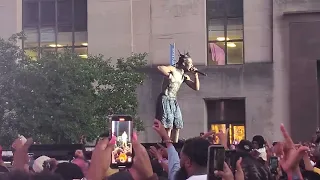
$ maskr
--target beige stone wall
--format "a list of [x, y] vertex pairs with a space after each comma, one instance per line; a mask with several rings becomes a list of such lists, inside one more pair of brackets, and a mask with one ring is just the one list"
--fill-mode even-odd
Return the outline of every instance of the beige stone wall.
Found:
[[[290, 67], [290, 57], [289, 53], [290, 49], [289, 25], [292, 20], [295, 19], [294, 17], [290, 18], [291, 20], [287, 19], [286, 14], [307, 13], [316, 12], [320, 10], [320, 1], [314, 0], [273, 0], [273, 53], [274, 75], [274, 92], [273, 90], [274, 97], [273, 116], [272, 121], [274, 126], [277, 127], [282, 123], [284, 123], [288, 130], [291, 131], [290, 127], [291, 122], [290, 111], [290, 101], [289, 96], [291, 91], [289, 87], [290, 81], [294, 81], [294, 79], [290, 79], [289, 75]], [[269, 134], [275, 138], [280, 137], [279, 128], [275, 128], [274, 133]], [[304, 15], [298, 15], [301, 16], [300, 20], [296, 20], [296, 22], [301, 22], [301, 18], [302, 19], [307, 19], [306, 17], [302, 17]], [[305, 109], [302, 106], [301, 109]]]
[[201, 0], [179, 0], [175, 1], [167, 0], [135, 0], [107, 1], [91, 0], [88, 3], [88, 28], [89, 52], [94, 54], [101, 53], [108, 57], [119, 57], [128, 55], [132, 52], [145, 52], [149, 53], [149, 64], [167, 64], [169, 61], [169, 44], [174, 42], [181, 51], [185, 50], [190, 52], [193, 57], [195, 64], [206, 64], [206, 36], [205, 13], [205, 1]]
[[97, 0], [89, 0], [88, 3], [88, 49], [89, 53], [94, 54], [102, 54], [109, 58], [110, 57], [117, 57], [126, 56], [130, 55], [132, 48], [131, 21], [131, 10], [130, 0], [103, 0], [105, 1]]
[[282, 12], [286, 13], [303, 12], [316, 12], [320, 10], [320, 1], [316, 0], [273, 0], [274, 4], [277, 8], [279, 10]]
[[[320, 11], [320, 2], [316, 0], [278, 0], [268, 1], [244, 0], [244, 51], [246, 63], [256, 63], [263, 62], [269, 65], [253, 65], [252, 67], [232, 66], [209, 68], [210, 77], [202, 78], [201, 91], [196, 93], [183, 86], [179, 98], [187, 128], [182, 131], [182, 136], [187, 137], [193, 136], [206, 129], [206, 113], [203, 98], [236, 97], [246, 97], [247, 134], [249, 139], [258, 132], [267, 137], [270, 141], [279, 140], [280, 135], [279, 126], [283, 122], [290, 130], [289, 93], [289, 68], [288, 64], [289, 56], [288, 36], [289, 26], [283, 19], [283, 13], [288, 13], [306, 11]], [[205, 0], [88, 0], [88, 35], [89, 53], [96, 54], [102, 54], [108, 57], [120, 57], [127, 56], [134, 52], [149, 52], [149, 64], [169, 64], [169, 43], [176, 43], [177, 49], [190, 51], [195, 63], [199, 65], [206, 65], [207, 53]], [[139, 113], [141, 118], [147, 121], [146, 141], [153, 142], [156, 138], [151, 128], [154, 108], [151, 104], [155, 102], [155, 97], [160, 91], [157, 86], [161, 79], [155, 75], [148, 79], [143, 87], [139, 88], [138, 93], [141, 101]], [[22, 19], [21, 0], [0, 0], [0, 21], [1, 25], [0, 32], [0, 37], [8, 37], [12, 34], [21, 31]], [[268, 68], [273, 68], [273, 73], [268, 72]], [[263, 73], [264, 68], [267, 72]]]
[[22, 1], [20, 0], [1, 0], [0, 3], [0, 37], [5, 38], [9, 38], [11, 35], [22, 31]]
[[244, 0], [244, 46], [245, 62], [247, 63], [268, 62], [272, 62], [272, 6], [272, 2], [267, 0], [263, 1], [255, 0]]

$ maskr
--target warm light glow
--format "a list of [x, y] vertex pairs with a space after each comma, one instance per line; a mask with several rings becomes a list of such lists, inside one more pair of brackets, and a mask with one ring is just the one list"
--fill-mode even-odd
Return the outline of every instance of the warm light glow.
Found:
[[231, 48], [236, 47], [236, 44], [234, 43], [227, 43], [228, 48], [229, 47], [233, 47]]
[[84, 58], [88, 58], [88, 55], [84, 54], [80, 55], [79, 56], [79, 57]]
[[88, 46], [88, 43], [82, 43], [82, 46]]
[[55, 45], [57, 44], [51, 44], [48, 46], [53, 47], [63, 47], [63, 46], [59, 44]]
[[[217, 37], [217, 40], [220, 41], [225, 41], [225, 37]], [[227, 38], [227, 41], [231, 39]]]

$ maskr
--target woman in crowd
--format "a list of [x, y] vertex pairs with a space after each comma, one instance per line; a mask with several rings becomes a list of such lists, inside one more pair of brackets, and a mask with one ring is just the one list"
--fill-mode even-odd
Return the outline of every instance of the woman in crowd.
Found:
[[[108, 138], [103, 138], [98, 141], [92, 155], [90, 166], [85, 178], [78, 175], [83, 174], [81, 170], [77, 165], [70, 163], [60, 163], [50, 171], [44, 171], [37, 173], [33, 173], [29, 170], [27, 154], [31, 144], [33, 144], [32, 139], [28, 139], [24, 142], [19, 139], [15, 141], [15, 149], [13, 165], [14, 171], [0, 175], [0, 179], [11, 180], [25, 180], [63, 179], [66, 180], [77, 179], [100, 180], [104, 179], [111, 180], [155, 180], [162, 179], [161, 172], [155, 169], [157, 161], [150, 161], [147, 151], [139, 142], [134, 132], [132, 139], [132, 143], [135, 153], [134, 162], [132, 167], [126, 171], [118, 172], [108, 177], [105, 176], [106, 172], [110, 167], [111, 153], [116, 141], [113, 136], [110, 141]], [[155, 155], [160, 159], [164, 160], [164, 155], [167, 154], [166, 162], [161, 166], [168, 174], [166, 179], [175, 180], [207, 180], [207, 170], [208, 148], [213, 142], [209, 142], [205, 137], [213, 132], [205, 134], [201, 137], [197, 137], [186, 140], [180, 153], [180, 157], [161, 122], [155, 119], [153, 128], [164, 141], [167, 147], [159, 151], [155, 148], [151, 148]], [[280, 127], [285, 141], [277, 143], [277, 148], [273, 147], [275, 155], [279, 156], [279, 168], [286, 174], [285, 178], [289, 180], [319, 180], [319, 175], [312, 164], [308, 153], [309, 149], [307, 146], [296, 146], [283, 126]], [[260, 162], [259, 158], [255, 158], [252, 154], [254, 147], [254, 141], [258, 144], [257, 148], [261, 149], [261, 138], [254, 138], [253, 144], [249, 141], [242, 141], [237, 145], [236, 150], [240, 155], [239, 159], [236, 166], [235, 175], [226, 162], [223, 171], [219, 172], [215, 172], [215, 176], [221, 176], [223, 180], [279, 180], [284, 177], [276, 176], [272, 177], [267, 166]], [[220, 143], [227, 149], [228, 147], [227, 143], [228, 135], [222, 131], [214, 135], [219, 137]], [[268, 154], [265, 161], [268, 162]], [[270, 149], [266, 147], [266, 152]]]

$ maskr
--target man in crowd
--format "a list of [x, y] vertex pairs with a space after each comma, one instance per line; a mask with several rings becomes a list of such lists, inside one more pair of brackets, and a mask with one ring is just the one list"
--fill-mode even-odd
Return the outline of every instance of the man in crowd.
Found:
[[179, 156], [173, 145], [171, 140], [162, 124], [159, 120], [155, 120], [153, 127], [166, 144], [168, 153], [168, 166], [169, 172], [168, 171], [169, 179], [182, 180], [207, 180], [207, 170], [208, 148], [210, 145], [209, 141], [203, 138], [199, 137], [193, 138], [186, 140], [182, 149], [180, 153], [181, 159], [179, 159]]
[[74, 158], [75, 156], [75, 159], [71, 162], [74, 164], [78, 165], [81, 169], [84, 175], [86, 175], [89, 167], [89, 164], [86, 159], [82, 150], [76, 150]]

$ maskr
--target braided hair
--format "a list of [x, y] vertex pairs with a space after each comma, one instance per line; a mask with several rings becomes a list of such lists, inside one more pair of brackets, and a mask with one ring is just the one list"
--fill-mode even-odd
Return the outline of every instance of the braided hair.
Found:
[[182, 54], [179, 52], [179, 58], [177, 64], [176, 62], [176, 66], [182, 66], [185, 61], [189, 58], [191, 57], [189, 53], [189, 52]]

